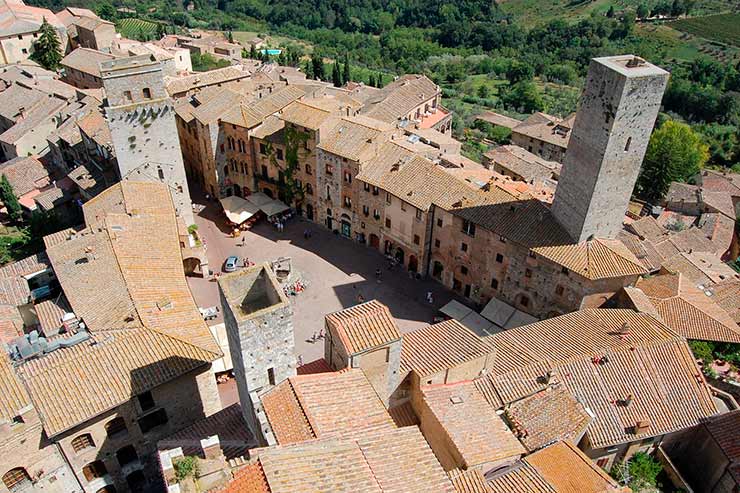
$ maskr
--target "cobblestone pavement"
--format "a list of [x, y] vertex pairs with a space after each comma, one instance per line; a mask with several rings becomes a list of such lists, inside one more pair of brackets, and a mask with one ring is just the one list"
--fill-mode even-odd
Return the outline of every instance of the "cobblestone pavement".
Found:
[[[365, 301], [376, 299], [388, 305], [401, 331], [406, 332], [430, 323], [439, 308], [454, 296], [451, 292], [434, 281], [413, 279], [399, 267], [388, 270], [388, 264], [383, 255], [376, 251], [336, 235], [318, 225], [296, 217], [286, 224], [283, 232], [278, 232], [274, 227], [263, 221], [242, 235], [246, 240], [232, 238], [218, 203], [211, 202], [195, 217], [199, 232], [206, 242], [210, 268], [214, 273], [222, 270], [224, 259], [230, 255], [247, 258], [256, 263], [273, 260], [282, 256], [292, 257], [292, 265], [309, 284], [307, 289], [296, 296], [290, 296], [294, 307], [294, 323], [296, 342], [296, 352], [306, 363], [323, 356], [323, 341], [311, 342], [311, 336], [323, 328], [325, 314], [357, 304], [361, 296]], [[189, 276], [188, 281], [198, 306], [207, 307], [220, 304], [216, 282]], [[426, 303], [426, 293], [433, 292], [433, 304]], [[381, 281], [375, 279], [375, 270], [382, 268]], [[313, 232], [310, 239], [303, 238], [306, 230]], [[209, 324], [222, 323], [220, 315]]]

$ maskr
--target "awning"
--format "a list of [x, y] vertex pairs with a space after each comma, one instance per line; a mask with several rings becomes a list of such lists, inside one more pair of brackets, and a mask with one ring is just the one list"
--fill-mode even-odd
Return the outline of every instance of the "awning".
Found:
[[480, 315], [470, 308], [455, 300], [451, 300], [438, 311], [456, 320], [475, 333], [480, 337], [484, 337], [502, 330], [491, 322]]
[[233, 223], [239, 225], [251, 217], [259, 211], [259, 208], [254, 205], [250, 202], [237, 196], [231, 196], [220, 199], [221, 204], [228, 219]]
[[251, 203], [259, 208], [264, 205], [269, 203], [273, 200], [265, 194], [261, 192], [257, 192], [249, 195], [246, 199]]
[[501, 300], [493, 297], [481, 312], [481, 315], [492, 322], [496, 326], [501, 329], [510, 329], [537, 322], [539, 319], [522, 311], [517, 309]]
[[458, 321], [473, 312], [472, 309], [455, 300], [452, 300], [448, 303], [439, 309], [440, 312]]
[[279, 214], [289, 209], [289, 206], [278, 200], [272, 200], [272, 201], [259, 207], [269, 218], [274, 215]]

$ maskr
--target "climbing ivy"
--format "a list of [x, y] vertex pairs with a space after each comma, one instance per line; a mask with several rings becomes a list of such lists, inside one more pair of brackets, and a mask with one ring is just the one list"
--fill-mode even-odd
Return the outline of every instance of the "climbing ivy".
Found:
[[271, 144], [267, 146], [271, 164], [273, 165], [283, 173], [283, 180], [278, 182], [279, 189], [285, 201], [288, 205], [301, 203], [305, 197], [305, 191], [303, 185], [299, 184], [295, 177], [296, 172], [299, 168], [298, 152], [300, 147], [309, 138], [306, 133], [298, 131], [288, 124], [284, 130], [285, 153], [283, 166], [277, 160]]

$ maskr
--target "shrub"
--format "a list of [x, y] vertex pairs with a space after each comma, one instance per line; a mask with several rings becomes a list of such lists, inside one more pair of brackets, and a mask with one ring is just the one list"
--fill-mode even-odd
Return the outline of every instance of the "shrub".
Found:
[[656, 486], [657, 478], [663, 468], [660, 463], [649, 455], [643, 452], [637, 452], [628, 460], [626, 468], [624, 462], [615, 463], [610, 473], [614, 477], [622, 483], [627, 485], [636, 492]]
[[197, 457], [191, 456], [187, 456], [172, 462], [174, 467], [177, 480], [180, 481], [190, 476], [195, 477], [198, 473], [198, 461]]

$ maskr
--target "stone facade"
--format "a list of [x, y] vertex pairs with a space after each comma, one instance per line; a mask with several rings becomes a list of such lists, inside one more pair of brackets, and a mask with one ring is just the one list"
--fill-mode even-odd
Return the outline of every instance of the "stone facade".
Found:
[[635, 184], [668, 79], [667, 72], [638, 58], [630, 56], [616, 56], [593, 59], [590, 66], [581, 103], [570, 138], [562, 172], [551, 209], [555, 216], [575, 240], [580, 242], [590, 237], [613, 238], [621, 230], [625, 212]]
[[109, 124], [118, 164], [118, 174], [120, 178], [142, 181], [160, 181], [166, 183], [170, 189], [176, 213], [183, 218], [188, 225], [193, 223], [192, 208], [174, 115], [173, 100], [167, 95], [160, 65], [152, 56], [138, 56], [102, 63], [102, 72], [108, 103], [105, 109]]
[[295, 342], [292, 321], [292, 307], [267, 263], [222, 277], [219, 281], [219, 291], [236, 381], [244, 418], [254, 436], [259, 438], [263, 443], [270, 443], [259, 415], [259, 395], [285, 379], [296, 374]]

